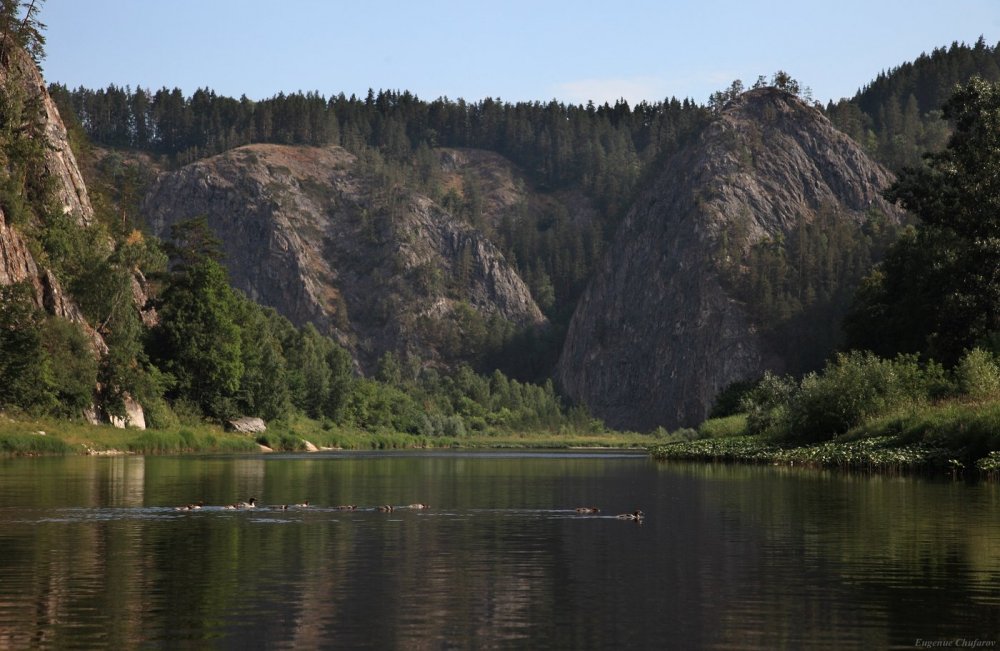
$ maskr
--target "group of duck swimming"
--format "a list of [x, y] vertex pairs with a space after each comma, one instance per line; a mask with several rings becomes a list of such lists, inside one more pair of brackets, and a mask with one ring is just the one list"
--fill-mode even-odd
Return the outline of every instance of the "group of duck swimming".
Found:
[[[378, 511], [390, 513], [400, 509], [423, 510], [430, 508], [426, 503], [415, 503], [404, 506], [380, 505], [374, 508]], [[253, 509], [257, 508], [257, 501], [255, 497], [251, 497], [247, 500], [237, 502], [223, 506], [223, 510], [232, 510]], [[308, 500], [301, 503], [276, 505], [265, 507], [278, 510], [301, 509], [311, 507]], [[639, 521], [644, 520], [644, 514], [640, 509], [629, 513], [618, 514], [615, 518], [624, 520]], [[175, 511], [190, 511], [203, 509], [203, 502], [198, 502], [176, 507]], [[575, 512], [582, 514], [596, 514], [600, 512], [599, 507], [576, 507]], [[341, 505], [334, 507], [335, 510], [346, 511], [358, 511], [357, 505]]]
[[[630, 513], [623, 513], [616, 516], [617, 519], [637, 521], [641, 521], [644, 520], [644, 513], [640, 510], [636, 510]], [[599, 507], [579, 507], [574, 510], [581, 514], [596, 514], [600, 512]]]
[[[258, 508], [256, 497], [251, 497], [245, 501], [240, 501], [220, 507], [225, 510], [237, 510]], [[374, 508], [382, 512], [392, 512], [398, 509], [424, 510], [429, 508], [428, 504], [415, 503], [401, 507], [389, 505], [381, 505]], [[308, 500], [301, 503], [291, 504], [272, 505], [265, 508], [281, 510], [310, 508], [310, 504]], [[205, 505], [200, 501], [173, 508], [177, 511], [187, 511], [200, 510]], [[359, 510], [357, 505], [337, 505], [334, 510], [349, 511]]]

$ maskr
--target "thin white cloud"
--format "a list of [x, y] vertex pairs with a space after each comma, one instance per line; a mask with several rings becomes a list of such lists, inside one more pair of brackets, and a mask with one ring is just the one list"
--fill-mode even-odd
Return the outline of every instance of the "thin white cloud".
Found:
[[613, 103], [622, 97], [632, 105], [644, 100], [655, 103], [669, 97], [692, 97], [703, 102], [710, 93], [727, 87], [739, 75], [729, 71], [712, 70], [674, 76], [668, 78], [643, 76], [620, 78], [593, 78], [556, 84], [553, 88], [554, 96], [563, 101], [576, 104], [584, 104], [592, 99], [596, 104]]
[[587, 79], [556, 84], [553, 89], [555, 96], [561, 100], [576, 104], [583, 104], [591, 100], [598, 104], [613, 104], [619, 99], [623, 98], [633, 105], [643, 100], [656, 101], [663, 98], [667, 92], [667, 84], [663, 79], [651, 77]]

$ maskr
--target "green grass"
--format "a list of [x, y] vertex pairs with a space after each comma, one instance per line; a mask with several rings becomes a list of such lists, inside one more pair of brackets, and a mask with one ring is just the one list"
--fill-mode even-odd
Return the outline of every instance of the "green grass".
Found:
[[432, 448], [518, 449], [619, 448], [645, 449], [651, 440], [649, 436], [631, 433], [605, 432], [601, 434], [545, 431], [533, 432], [514, 432], [499, 430], [477, 432], [466, 437], [423, 437], [387, 430], [372, 432], [343, 427], [299, 416], [269, 424], [267, 431], [255, 436], [224, 431], [213, 425], [181, 425], [160, 429], [119, 429], [105, 425], [92, 425], [79, 421], [21, 418], [13, 419], [0, 415], [0, 455], [78, 454], [125, 453], [131, 454], [252, 453], [260, 452], [260, 443], [277, 452], [306, 450], [307, 442], [321, 449], [366, 450]]
[[22, 456], [69, 454], [74, 450], [63, 440], [46, 435], [13, 433], [0, 436], [0, 454]]

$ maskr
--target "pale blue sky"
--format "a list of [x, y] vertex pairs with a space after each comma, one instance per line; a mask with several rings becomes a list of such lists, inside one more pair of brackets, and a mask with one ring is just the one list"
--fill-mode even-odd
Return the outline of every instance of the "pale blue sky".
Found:
[[427, 101], [440, 96], [478, 100], [488, 96], [510, 100], [613, 101], [618, 98], [656, 101], [671, 96], [702, 101], [737, 78], [749, 82], [782, 68], [812, 90], [816, 100], [850, 96], [877, 74], [953, 41], [972, 43], [982, 34], [991, 46], [1000, 41], [1000, 0], [773, 0], [550, 1], [540, 0], [402, 0], [362, 1], [315, 0], [47, 0], [40, 18], [48, 27], [44, 77], [70, 86], [105, 87], [110, 83], [153, 88], [178, 86], [188, 95], [199, 87], [210, 87], [220, 94], [258, 99], [296, 90], [364, 95], [368, 88], [410, 90]]

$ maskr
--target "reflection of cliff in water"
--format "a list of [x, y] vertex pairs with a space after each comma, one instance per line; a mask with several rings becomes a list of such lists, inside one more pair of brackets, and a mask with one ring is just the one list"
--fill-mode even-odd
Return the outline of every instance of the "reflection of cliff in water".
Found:
[[[1000, 558], [992, 542], [1000, 531], [998, 488], [766, 468], [653, 463], [643, 456], [586, 454], [535, 455], [429, 452], [379, 455], [356, 453], [251, 457], [37, 459], [0, 462], [0, 523], [6, 553], [0, 561], [0, 632], [10, 647], [163, 645], [410, 648], [433, 646], [631, 647], [650, 648], [889, 646], [997, 621], [998, 599], [994, 589]], [[254, 495], [263, 508], [225, 512], [220, 506]], [[375, 504], [404, 504], [431, 503], [430, 510], [375, 511]], [[645, 510], [645, 524], [619, 521], [613, 513]], [[594, 504], [603, 508], [597, 516], [580, 516], [573, 507]], [[202, 499], [206, 508], [180, 513], [173, 506]], [[266, 506], [308, 501], [311, 507], [284, 511]], [[354, 513], [331, 508], [347, 502], [363, 507]]]

